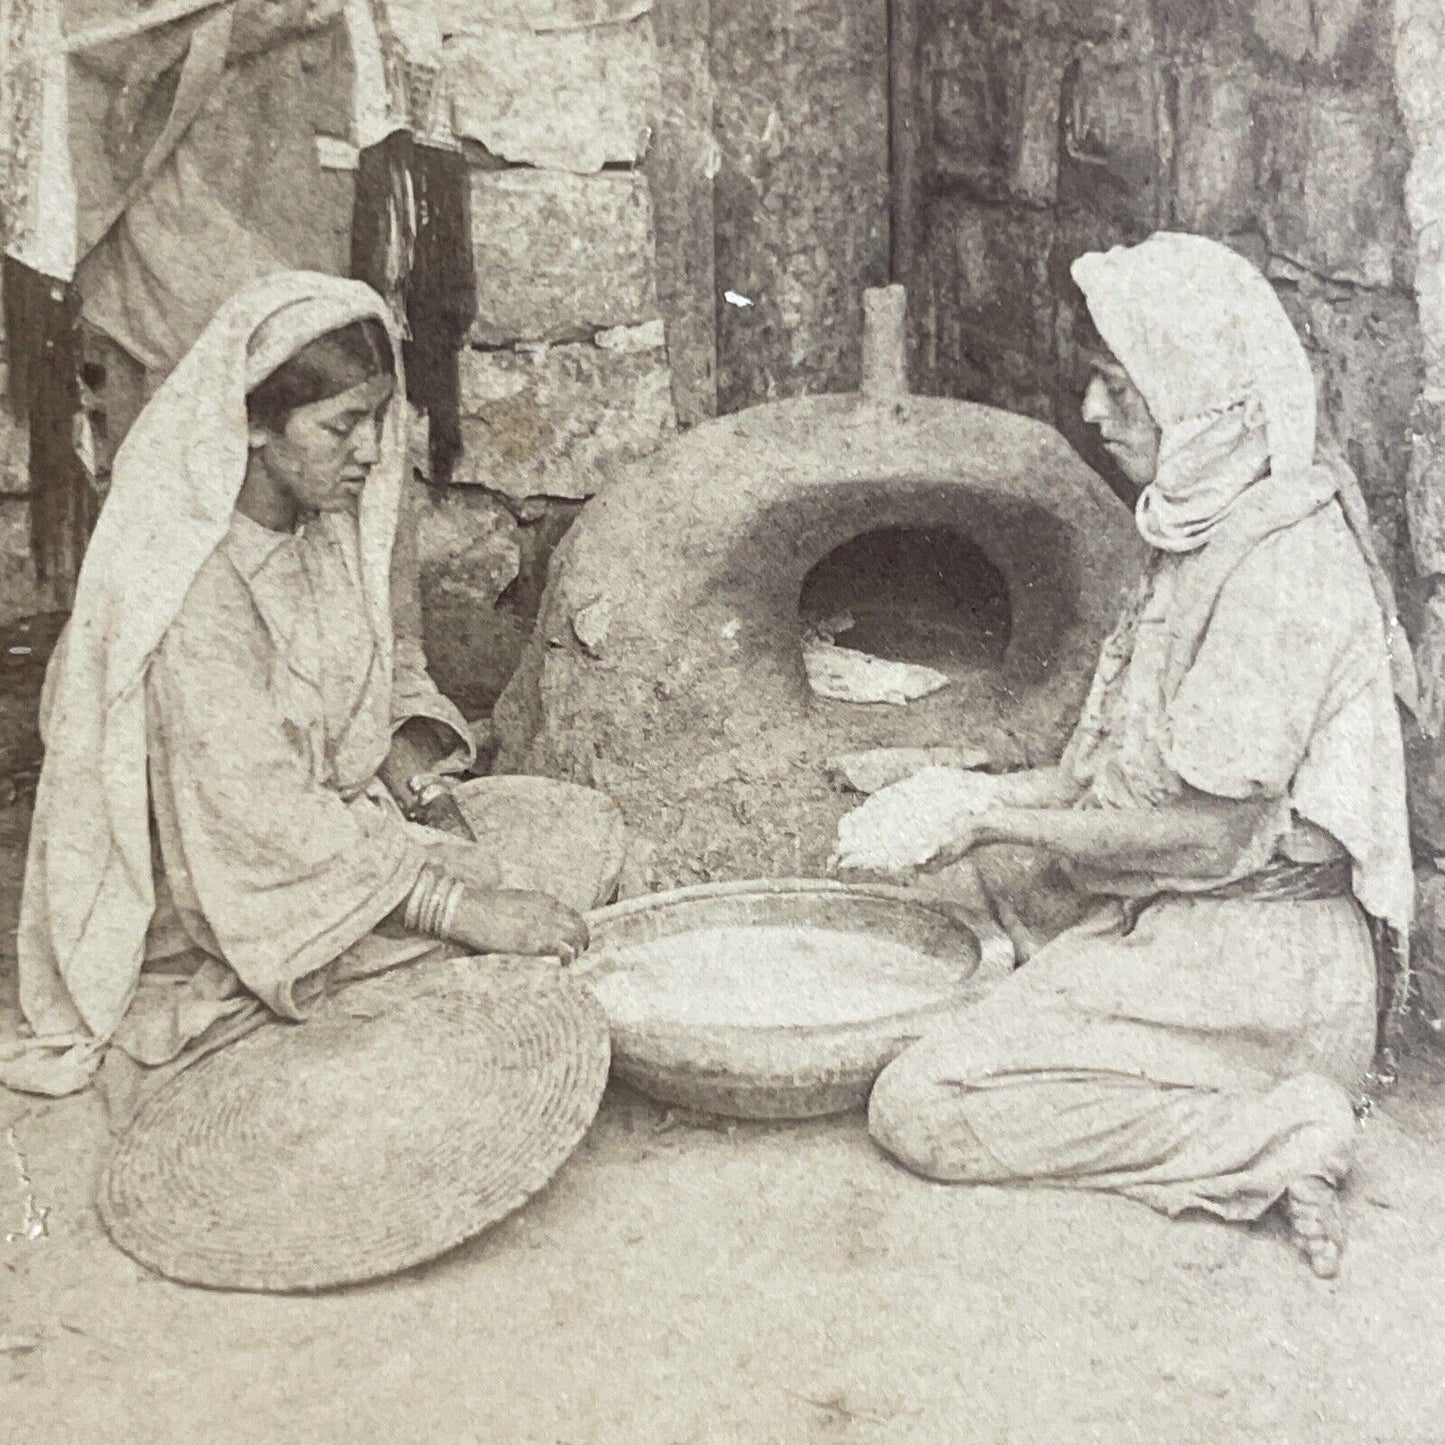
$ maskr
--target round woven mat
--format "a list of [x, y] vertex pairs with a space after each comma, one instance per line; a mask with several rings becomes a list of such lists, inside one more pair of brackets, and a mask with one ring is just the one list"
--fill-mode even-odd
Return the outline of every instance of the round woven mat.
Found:
[[377, 1278], [434, 1258], [508, 1215], [543, 1187], [580, 1142], [598, 1108], [609, 1070], [608, 1022], [588, 990], [550, 968], [456, 959], [404, 969], [341, 990], [304, 1025], [270, 1025], [179, 1074], [143, 1108], [107, 1166], [98, 1195], [99, 1212], [113, 1242], [139, 1262], [178, 1281], [220, 1288], [266, 1291], [316, 1290]]

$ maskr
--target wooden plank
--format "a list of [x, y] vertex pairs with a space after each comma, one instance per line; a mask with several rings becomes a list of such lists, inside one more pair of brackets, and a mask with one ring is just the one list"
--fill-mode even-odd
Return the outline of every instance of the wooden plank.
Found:
[[[888, 38], [887, 0], [733, 0], [713, 10], [712, 53], [716, 127], [721, 154], [715, 194], [718, 310], [718, 400], [724, 413], [770, 398], [857, 388], [861, 374], [862, 290], [887, 282], [889, 269]], [[728, 291], [751, 304], [729, 303]]]
[[890, 183], [889, 230], [889, 281], [908, 285], [913, 274], [918, 210], [921, 132], [919, 126], [917, 84], [917, 56], [918, 34], [917, 0], [887, 0], [889, 75], [888, 102], [888, 128]]
[[651, 182], [654, 205], [658, 300], [666, 322], [675, 406], [680, 424], [689, 426], [717, 414], [713, 172], [717, 147], [713, 134], [713, 93], [709, 75], [710, 0], [664, 0], [651, 14], [658, 50], [660, 96], [654, 134], [644, 167]]
[[906, 339], [905, 368], [911, 389], [917, 389], [921, 355], [929, 330], [925, 317], [927, 275], [920, 269], [919, 234], [923, 212], [923, 199], [921, 183], [923, 135], [920, 111], [918, 52], [918, 0], [888, 0], [888, 45], [889, 67], [888, 124], [890, 180], [889, 209], [889, 280], [906, 288], [905, 335]]

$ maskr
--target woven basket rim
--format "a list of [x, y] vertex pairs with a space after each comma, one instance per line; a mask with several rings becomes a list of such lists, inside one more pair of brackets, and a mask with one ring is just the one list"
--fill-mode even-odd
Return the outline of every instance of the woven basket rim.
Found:
[[[845, 882], [835, 879], [797, 876], [709, 882], [635, 896], [588, 913], [588, 924], [595, 930], [612, 923], [678, 903], [749, 896], [766, 897], [788, 897], [809, 895], [868, 898], [898, 902], [940, 913], [949, 921], [972, 932], [976, 929], [977, 920], [970, 920], [963, 909], [951, 900], [897, 885], [866, 882]], [[578, 970], [585, 971], [585, 954]]]
[[[716, 1095], [719, 1112], [731, 1112], [723, 1101], [741, 1092], [771, 1101], [777, 1116], [786, 1117], [794, 1100], [800, 1104], [819, 1089], [833, 1089], [847, 1079], [870, 1080], [902, 1046], [942, 1016], [980, 996], [988, 982], [976, 923], [954, 901], [894, 885], [805, 878], [779, 878], [705, 883], [632, 898], [588, 915], [596, 939], [610, 927], [692, 902], [761, 899], [849, 898], [895, 904], [921, 915], [931, 914], [962, 934], [973, 962], [949, 992], [933, 1002], [879, 1018], [814, 1024], [612, 1024], [614, 1063], [631, 1083], [665, 1102], [680, 1101], [679, 1080], [686, 1080], [689, 1096]], [[581, 978], [601, 978], [601, 971], [587, 969], [586, 954], [578, 965]]]

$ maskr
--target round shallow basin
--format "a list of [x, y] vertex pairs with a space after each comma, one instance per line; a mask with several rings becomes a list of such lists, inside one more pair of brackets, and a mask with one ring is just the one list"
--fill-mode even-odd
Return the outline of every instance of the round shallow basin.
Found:
[[862, 1106], [880, 1069], [942, 1014], [967, 1002], [980, 991], [980, 937], [952, 904], [901, 889], [817, 880], [768, 880], [704, 885], [629, 900], [591, 915], [593, 945], [579, 968], [610, 1017], [615, 1074], [662, 1103], [737, 1117], [764, 1119], [807, 1118]]

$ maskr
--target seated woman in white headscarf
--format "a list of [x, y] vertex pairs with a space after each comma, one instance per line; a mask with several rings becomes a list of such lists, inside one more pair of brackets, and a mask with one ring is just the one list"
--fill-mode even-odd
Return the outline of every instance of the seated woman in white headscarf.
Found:
[[1172, 1215], [1197, 1208], [1234, 1221], [1257, 1218], [1279, 1202], [1314, 1271], [1333, 1275], [1344, 1243], [1336, 1191], [1347, 1173], [1355, 1128], [1352, 1105], [1375, 1051], [1376, 981], [1369, 917], [1402, 934], [1410, 921], [1412, 890], [1397, 693], [1409, 701], [1413, 676], [1354, 478], [1337, 458], [1316, 457], [1315, 391], [1306, 355], [1268, 282], [1239, 256], [1201, 237], [1161, 234], [1136, 247], [1083, 256], [1073, 268], [1101, 342], [1083, 411], [1124, 473], [1142, 488], [1136, 520], [1151, 550], [1142, 584], [1106, 645], [1080, 722], [1059, 766], [997, 777], [934, 769], [877, 793], [841, 825], [838, 862], [849, 868], [941, 867], [986, 844], [1030, 844], [1059, 857], [1098, 906], [973, 1006], [884, 1069], [870, 1100], [870, 1130], [883, 1148], [924, 1176], [962, 1182], [1029, 1182], [1117, 1191]]
[[117, 457], [113, 482], [79, 579], [72, 616], [49, 669], [41, 716], [47, 749], [36, 802], [18, 937], [21, 1005], [31, 1036], [0, 1046], [0, 1079], [13, 1087], [60, 1094], [83, 1086], [112, 1042], [140, 1064], [155, 1065], [217, 1046], [267, 1014], [302, 1019], [330, 981], [421, 958], [439, 948], [570, 958], [587, 945], [581, 910], [606, 900], [622, 864], [620, 819], [610, 799], [566, 784], [549, 785], [551, 843], [532, 834], [516, 841], [534, 868], [468, 838], [506, 839], [506, 779], [449, 784], [474, 757], [463, 718], [430, 682], [418, 643], [394, 632], [391, 575], [406, 452], [398, 338], [381, 299], [361, 284], [299, 271], [266, 278], [229, 300], [140, 416]]

